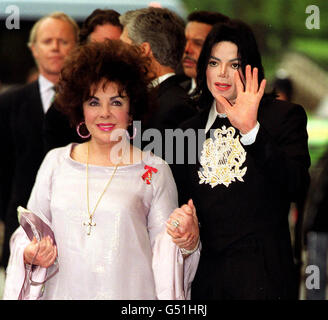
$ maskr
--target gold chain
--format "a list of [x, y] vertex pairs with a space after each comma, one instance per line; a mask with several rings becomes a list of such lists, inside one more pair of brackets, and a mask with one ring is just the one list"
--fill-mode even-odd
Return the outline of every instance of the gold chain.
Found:
[[89, 193], [88, 174], [89, 154], [89, 142], [87, 142], [87, 154], [86, 173], [86, 178], [87, 206], [89, 218], [89, 222], [87, 223], [82, 223], [85, 225], [89, 227], [87, 234], [90, 235], [91, 231], [91, 226], [95, 226], [96, 224], [92, 222], [93, 217], [98, 205], [110, 184], [115, 174], [118, 167], [119, 163], [116, 164], [113, 172], [105, 187], [105, 188], [99, 198], [91, 214], [90, 215], [89, 200]]

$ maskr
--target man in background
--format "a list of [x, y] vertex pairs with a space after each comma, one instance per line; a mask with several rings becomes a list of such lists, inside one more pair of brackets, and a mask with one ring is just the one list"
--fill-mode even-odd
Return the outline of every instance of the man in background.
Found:
[[120, 14], [114, 10], [108, 9], [103, 10], [101, 9], [96, 9], [86, 18], [81, 29], [80, 34], [79, 41], [81, 45], [87, 42], [101, 42], [107, 39], [119, 39], [123, 29], [120, 23], [119, 18]]
[[154, 77], [152, 84], [156, 91], [157, 106], [151, 113], [146, 127], [159, 129], [163, 134], [165, 129], [177, 129], [180, 123], [194, 115], [196, 111], [192, 108], [190, 99], [184, 89], [179, 85], [178, 80], [175, 74], [175, 70], [181, 60], [185, 44], [184, 30], [185, 24], [181, 17], [168, 9], [160, 8], [147, 8], [127, 12], [119, 17], [123, 27], [122, 40], [128, 43], [137, 45], [141, 47], [145, 55], [149, 57], [151, 61], [150, 72]]
[[[104, 10], [100, 9], [96, 9], [86, 18], [81, 28], [79, 36], [79, 44], [84, 44], [88, 42], [101, 42], [110, 39], [119, 39], [123, 29], [122, 25], [120, 23], [119, 18], [120, 14], [114, 10], [108, 9]], [[75, 128], [72, 128], [67, 117], [61, 111], [57, 110], [55, 105], [53, 103], [45, 115], [44, 132], [44, 141], [46, 152], [54, 148], [64, 146], [72, 142], [83, 142], [76, 132]]]
[[182, 65], [184, 74], [189, 78], [181, 83], [182, 86], [187, 90], [188, 90], [188, 94], [192, 94], [196, 87], [197, 66], [197, 62], [203, 45], [208, 34], [211, 30], [214, 24], [225, 22], [229, 21], [229, 18], [226, 16], [217, 12], [203, 11], [194, 11], [188, 15], [187, 20], [187, 24], [185, 30], [186, 44], [184, 50], [182, 61]]
[[79, 29], [76, 23], [72, 18], [61, 12], [56, 12], [42, 18], [34, 24], [31, 30], [28, 44], [36, 63], [39, 75], [37, 80], [15, 89], [7, 91], [0, 96], [0, 129], [5, 135], [2, 155], [0, 161], [0, 210], [3, 214], [5, 229], [5, 235], [3, 253], [1, 265], [6, 268], [9, 256], [9, 241], [12, 234], [18, 226], [17, 214], [16, 210], [18, 206], [26, 206], [35, 180], [36, 175], [45, 153], [43, 141], [43, 127], [45, 114], [50, 106], [54, 96], [54, 87], [57, 82], [66, 57], [77, 43]]

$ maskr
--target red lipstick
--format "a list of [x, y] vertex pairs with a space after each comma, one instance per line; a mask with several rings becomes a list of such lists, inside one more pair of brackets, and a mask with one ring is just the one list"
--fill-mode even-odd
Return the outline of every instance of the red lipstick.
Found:
[[114, 129], [115, 125], [116, 124], [108, 123], [100, 123], [96, 125], [98, 126], [98, 128], [103, 131], [108, 132]]

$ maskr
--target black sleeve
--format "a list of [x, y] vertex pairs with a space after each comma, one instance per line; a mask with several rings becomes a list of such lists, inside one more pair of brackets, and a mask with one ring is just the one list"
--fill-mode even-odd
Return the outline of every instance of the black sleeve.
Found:
[[1, 153], [0, 162], [0, 218], [4, 221], [10, 197], [12, 185], [12, 180], [14, 169], [15, 162], [14, 159], [14, 148], [12, 136], [10, 128], [10, 117], [14, 100], [14, 95], [5, 93], [5, 94], [0, 95], [0, 129], [3, 134], [4, 139], [2, 139], [2, 148], [3, 152]]
[[[189, 145], [188, 143], [188, 139], [184, 139], [183, 144], [183, 159], [178, 159], [177, 152], [181, 152], [176, 148], [181, 147], [176, 145], [176, 141], [173, 147], [173, 162], [170, 166], [177, 186], [179, 206], [187, 203], [190, 198], [192, 198], [192, 190], [189, 188], [191, 187], [190, 176], [189, 169], [190, 171], [190, 165], [188, 162], [188, 155], [189, 151], [188, 149]], [[182, 128], [180, 129], [185, 132], [188, 128], [188, 123], [185, 128], [184, 124], [180, 124]]]
[[310, 179], [308, 170], [310, 165], [310, 159], [307, 142], [308, 138], [306, 127], [307, 121], [306, 113], [302, 107], [298, 105], [292, 105], [281, 112], [277, 109], [276, 114], [272, 115], [271, 119], [267, 119], [261, 123], [259, 118], [260, 128], [255, 141], [252, 145], [246, 146], [246, 150], [253, 159], [258, 169], [266, 178], [271, 180], [278, 190], [292, 201], [297, 202], [300, 198], [305, 196], [309, 185]]
[[164, 118], [162, 119], [162, 123], [164, 128], [173, 128], [171, 129], [179, 128], [180, 124], [196, 115], [197, 113], [196, 109], [193, 106], [191, 99], [190, 99], [184, 95], [180, 95], [180, 98], [178, 95], [176, 98], [174, 106], [166, 113]]
[[188, 183], [188, 179], [187, 164], [177, 164], [175, 163], [170, 165], [171, 170], [175, 181], [177, 186], [179, 207], [180, 205], [181, 207], [184, 203], [185, 205], [191, 197], [191, 194], [189, 189], [190, 183]]

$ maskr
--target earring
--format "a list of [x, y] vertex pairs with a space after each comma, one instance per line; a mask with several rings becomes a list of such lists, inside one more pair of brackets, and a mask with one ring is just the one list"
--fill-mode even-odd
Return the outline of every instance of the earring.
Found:
[[135, 127], [133, 127], [133, 135], [131, 138], [130, 136], [127, 130], [126, 129], [126, 134], [128, 139], [133, 140], [136, 136], [137, 132], [137, 128]]
[[86, 139], [90, 137], [91, 135], [89, 132], [87, 136], [86, 134], [85, 136], [80, 133], [80, 127], [84, 124], [86, 123], [83, 121], [79, 123], [76, 128], [77, 133], [81, 138]]

